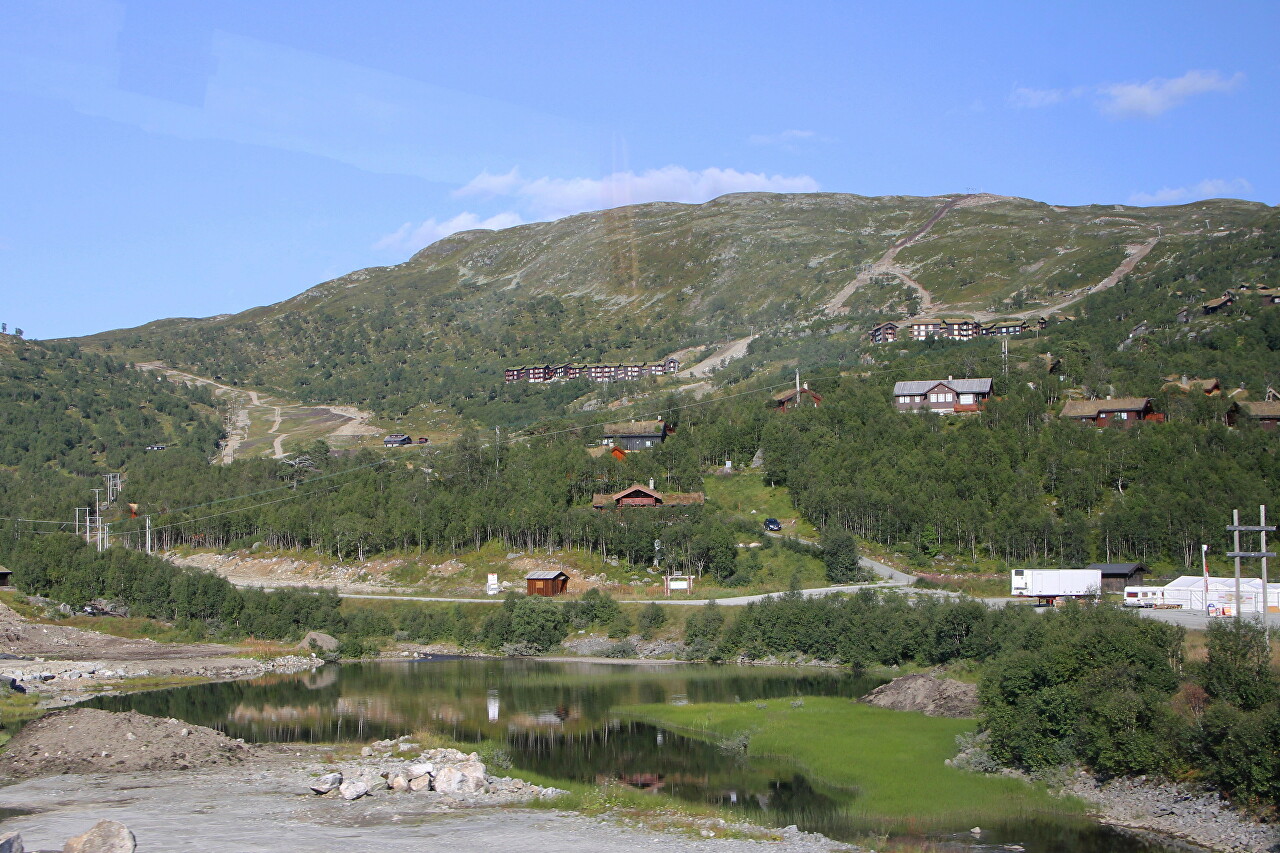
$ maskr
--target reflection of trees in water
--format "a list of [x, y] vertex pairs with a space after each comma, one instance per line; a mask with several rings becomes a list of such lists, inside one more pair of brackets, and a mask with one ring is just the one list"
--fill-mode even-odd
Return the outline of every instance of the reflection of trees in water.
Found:
[[398, 736], [419, 728], [433, 728], [463, 741], [505, 737], [511, 726], [547, 731], [588, 733], [600, 728], [618, 705], [662, 703], [679, 694], [694, 702], [752, 700], [797, 695], [859, 695], [875, 684], [837, 671], [801, 674], [793, 670], [698, 665], [652, 668], [550, 663], [535, 660], [469, 658], [327, 666], [316, 672], [173, 689], [93, 700], [92, 706], [116, 710], [132, 709], [156, 716], [173, 717], [214, 728], [250, 741], [318, 741], [369, 740]]
[[517, 767], [558, 778], [597, 782], [616, 781], [644, 790], [659, 790], [690, 800], [734, 805], [750, 813], [781, 816], [788, 823], [797, 823], [792, 813], [835, 811], [840, 803], [814, 790], [803, 776], [777, 769], [765, 761], [746, 761], [740, 751], [727, 751], [716, 745], [674, 734], [643, 723], [614, 723], [589, 732], [566, 734], [531, 731], [511, 733], [505, 744]]

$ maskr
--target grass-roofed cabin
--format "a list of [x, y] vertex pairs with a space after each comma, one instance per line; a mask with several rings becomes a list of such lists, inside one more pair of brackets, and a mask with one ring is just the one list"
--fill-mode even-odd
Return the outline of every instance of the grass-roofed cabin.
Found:
[[556, 570], [538, 570], [529, 572], [526, 576], [526, 591], [529, 596], [538, 595], [546, 597], [551, 597], [566, 593], [569, 581], [569, 577], [565, 572]]

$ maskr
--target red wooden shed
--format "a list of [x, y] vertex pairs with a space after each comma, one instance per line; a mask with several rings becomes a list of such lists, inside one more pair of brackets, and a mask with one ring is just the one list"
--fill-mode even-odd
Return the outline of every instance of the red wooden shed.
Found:
[[538, 595], [546, 597], [552, 597], [566, 592], [569, 580], [569, 576], [563, 571], [549, 570], [530, 571], [526, 576], [526, 590], [528, 595]]

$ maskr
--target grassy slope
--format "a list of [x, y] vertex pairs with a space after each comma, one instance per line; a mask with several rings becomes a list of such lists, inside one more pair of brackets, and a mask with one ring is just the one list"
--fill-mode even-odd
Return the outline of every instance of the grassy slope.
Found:
[[1018, 818], [1033, 813], [1078, 813], [1079, 804], [1050, 797], [1042, 788], [1008, 778], [975, 775], [946, 766], [944, 760], [954, 755], [956, 735], [974, 729], [974, 721], [934, 718], [862, 705], [841, 698], [809, 697], [800, 708], [783, 699], [760, 703], [633, 706], [622, 710], [622, 714], [705, 739], [733, 739], [749, 733], [748, 756], [787, 757], [821, 782], [857, 792], [848, 812], [873, 830], [948, 828]]

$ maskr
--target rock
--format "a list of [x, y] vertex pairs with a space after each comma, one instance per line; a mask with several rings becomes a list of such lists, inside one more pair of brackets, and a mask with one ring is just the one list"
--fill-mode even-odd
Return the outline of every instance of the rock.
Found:
[[373, 756], [374, 752], [373, 748], [369, 746], [366, 746], [361, 749], [361, 757], [369, 757]]
[[109, 820], [102, 820], [84, 834], [68, 839], [63, 848], [63, 853], [134, 853], [136, 846], [136, 840], [133, 834], [124, 824]]
[[402, 792], [410, 790], [410, 782], [412, 781], [405, 769], [397, 769], [388, 774], [387, 781], [387, 787], [395, 791]]
[[314, 784], [310, 786], [311, 790], [317, 794], [326, 794], [339, 787], [343, 782], [343, 775], [339, 772], [333, 772], [323, 776]]
[[409, 780], [408, 787], [411, 792], [417, 792], [425, 790], [430, 790], [432, 785], [433, 779], [431, 775], [425, 775]]
[[312, 650], [313, 647], [321, 651], [330, 653], [335, 652], [339, 649], [340, 643], [338, 640], [330, 635], [316, 631], [312, 631], [307, 633], [297, 647], [304, 651]]
[[465, 772], [460, 766], [447, 766], [438, 770], [434, 776], [434, 787], [436, 791], [446, 794], [463, 794], [474, 793], [482, 789], [484, 784], [483, 772], [478, 776]]
[[9, 833], [0, 836], [0, 853], [24, 853], [24, 847], [21, 835], [18, 833]]
[[359, 780], [350, 780], [342, 783], [339, 787], [339, 792], [343, 799], [351, 801], [358, 799], [369, 794], [369, 786], [366, 782]]
[[429, 762], [418, 762], [408, 765], [405, 769], [409, 779], [416, 779], [431, 774], [435, 772], [435, 767], [433, 763]]

